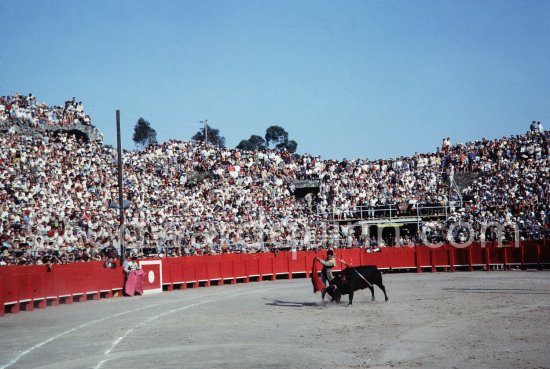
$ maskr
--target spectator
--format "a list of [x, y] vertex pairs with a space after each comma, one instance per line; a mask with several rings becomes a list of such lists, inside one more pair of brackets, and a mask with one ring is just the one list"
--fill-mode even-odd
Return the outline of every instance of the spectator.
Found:
[[[419, 241], [418, 235], [404, 236], [400, 239], [362, 242], [365, 235], [333, 223], [332, 216], [342, 221], [360, 216], [372, 218], [401, 215], [423, 206], [458, 203], [461, 197], [469, 198], [461, 211], [459, 205], [447, 215], [474, 229], [476, 241], [481, 238], [481, 223], [494, 221], [508, 228], [517, 223], [522, 239], [541, 239], [549, 236], [549, 132], [540, 131], [494, 140], [483, 140], [453, 145], [446, 138], [443, 150], [406, 157], [371, 161], [365, 159], [325, 160], [309, 155], [291, 157], [288, 153], [268, 150], [254, 152], [201, 146], [195, 143], [172, 141], [150, 146], [142, 151], [125, 151], [124, 196], [132, 204], [126, 212], [127, 229], [124, 235], [124, 244], [129, 252], [146, 257], [168, 257], [227, 253], [231, 252], [248, 253], [289, 249], [313, 249], [335, 247], [401, 245]], [[116, 183], [116, 150], [66, 133], [43, 131], [41, 135], [32, 137], [12, 132], [0, 136], [0, 191], [0, 226], [1, 264], [63, 263], [114, 258], [120, 243], [117, 210], [108, 206], [111, 200], [119, 198]], [[35, 96], [16, 95], [0, 97], [0, 128], [22, 119], [38, 126], [55, 124], [60, 125], [83, 118], [83, 104], [74, 98], [66, 102], [62, 108], [37, 103]], [[306, 178], [320, 181], [319, 192], [300, 202], [294, 195], [293, 181]], [[463, 188], [449, 186], [444, 177], [474, 174], [478, 177]], [[432, 243], [444, 238], [446, 223], [436, 223], [428, 236]], [[463, 232], [455, 234], [458, 240], [465, 237]]]

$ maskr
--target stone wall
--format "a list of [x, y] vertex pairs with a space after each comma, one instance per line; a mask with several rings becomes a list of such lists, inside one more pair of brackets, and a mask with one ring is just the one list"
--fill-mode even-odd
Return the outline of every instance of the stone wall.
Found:
[[98, 141], [103, 142], [103, 137], [100, 131], [92, 125], [85, 125], [80, 123], [63, 126], [47, 126], [37, 127], [29, 125], [27, 121], [23, 119], [9, 119], [9, 120], [0, 124], [0, 134], [6, 134], [11, 130], [20, 135], [25, 136], [36, 137], [38, 138], [43, 136], [45, 132], [71, 132], [75, 131], [79, 132], [89, 140], [92, 141]]

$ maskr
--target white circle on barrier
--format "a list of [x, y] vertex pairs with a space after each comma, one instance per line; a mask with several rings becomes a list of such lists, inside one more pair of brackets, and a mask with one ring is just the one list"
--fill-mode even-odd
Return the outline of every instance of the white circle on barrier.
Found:
[[155, 279], [155, 275], [153, 271], [151, 269], [148, 274], [148, 280], [151, 285], [153, 283]]

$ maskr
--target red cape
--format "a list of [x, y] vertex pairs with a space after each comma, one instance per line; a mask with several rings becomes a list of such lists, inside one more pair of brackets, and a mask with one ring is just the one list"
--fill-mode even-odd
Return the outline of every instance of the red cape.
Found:
[[325, 291], [326, 287], [325, 285], [319, 276], [319, 269], [320, 263], [316, 263], [316, 260], [314, 259], [312, 267], [311, 280], [312, 278], [313, 289], [314, 293], [321, 291], [321, 292]]

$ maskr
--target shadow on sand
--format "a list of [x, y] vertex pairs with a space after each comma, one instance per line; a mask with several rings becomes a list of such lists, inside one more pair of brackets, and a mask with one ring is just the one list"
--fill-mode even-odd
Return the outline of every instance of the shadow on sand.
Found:
[[282, 307], [313, 307], [318, 306], [318, 304], [314, 302], [296, 302], [288, 301], [276, 300], [272, 300], [274, 301], [266, 304], [266, 305]]

